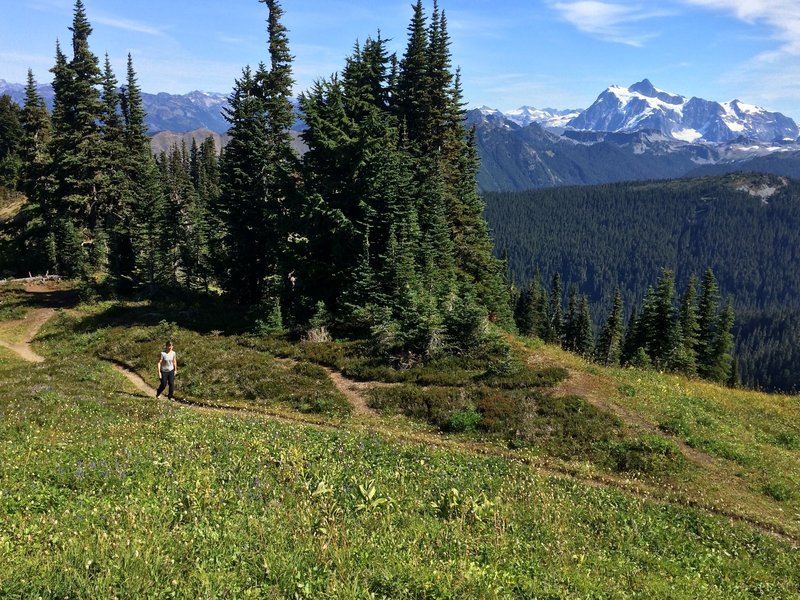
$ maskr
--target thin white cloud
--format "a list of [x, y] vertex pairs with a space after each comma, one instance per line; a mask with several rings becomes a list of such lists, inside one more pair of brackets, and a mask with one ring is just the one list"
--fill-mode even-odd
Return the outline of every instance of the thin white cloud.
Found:
[[654, 10], [638, 4], [603, 2], [598, 0], [579, 0], [570, 2], [551, 2], [550, 6], [559, 13], [563, 19], [573, 25], [579, 30], [602, 40], [636, 47], [640, 47], [658, 34], [642, 32], [639, 24], [643, 21], [671, 15], [673, 13], [663, 10]]
[[156, 27], [147, 24], [132, 20], [124, 19], [108, 16], [93, 16], [91, 21], [114, 28], [126, 31], [156, 36], [164, 35], [164, 32]]
[[767, 26], [771, 31], [773, 39], [778, 44], [778, 48], [773, 51], [763, 53], [759, 58], [767, 62], [772, 62], [784, 56], [800, 56], [800, 6], [796, 0], [682, 0], [687, 4], [730, 13], [740, 20], [752, 24], [762, 24]]

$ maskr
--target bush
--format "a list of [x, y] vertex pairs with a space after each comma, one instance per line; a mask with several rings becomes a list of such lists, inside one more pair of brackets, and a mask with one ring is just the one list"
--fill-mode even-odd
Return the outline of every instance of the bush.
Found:
[[474, 431], [481, 420], [481, 415], [473, 410], [467, 411], [458, 411], [452, 414], [447, 425], [447, 430], [453, 432], [459, 433], [466, 432], [470, 432]]
[[372, 408], [385, 412], [401, 413], [407, 416], [433, 425], [444, 431], [448, 431], [453, 415], [459, 412], [468, 412], [473, 410], [470, 395], [464, 390], [457, 388], [420, 388], [409, 384], [390, 388], [377, 388], [370, 391], [370, 399], [369, 404]]
[[535, 387], [552, 387], [567, 378], [568, 374], [565, 368], [557, 367], [550, 367], [537, 370], [524, 367], [513, 375], [507, 376], [503, 376], [487, 373], [478, 379], [487, 386], [507, 389], [519, 389]]
[[671, 441], [655, 435], [645, 435], [638, 439], [613, 441], [603, 444], [604, 449], [607, 450], [611, 463], [611, 467], [618, 472], [636, 472], [650, 474], [660, 474], [674, 471], [682, 467], [685, 461], [677, 446]]
[[275, 300], [270, 302], [264, 302], [254, 307], [251, 312], [255, 318], [254, 325], [254, 332], [258, 335], [264, 336], [271, 335], [279, 335], [284, 333], [283, 319], [279, 300]]

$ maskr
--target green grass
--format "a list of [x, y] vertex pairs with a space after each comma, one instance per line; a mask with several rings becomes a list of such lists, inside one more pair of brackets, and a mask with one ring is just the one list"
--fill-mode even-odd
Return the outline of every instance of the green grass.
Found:
[[28, 310], [27, 298], [21, 290], [15, 287], [9, 286], [0, 287], [0, 322], [7, 321], [18, 320], [24, 318]]
[[386, 441], [379, 435], [275, 424], [251, 417], [204, 415], [130, 395], [124, 381], [100, 361], [52, 355], [45, 367], [0, 360], [0, 374], [5, 382], [0, 419], [0, 597], [124, 597], [429, 598], [590, 597], [677, 598], [790, 597], [800, 590], [797, 552], [750, 527], [562, 479], [544, 477], [520, 463]]
[[[617, 400], [653, 421], [654, 433], [632, 432], [621, 421], [582, 398], [546, 392], [564, 371], [528, 367], [508, 374], [467, 357], [400, 371], [375, 361], [371, 364], [409, 379], [373, 391], [373, 403], [386, 412], [407, 414], [448, 433], [438, 449], [427, 444], [439, 437], [425, 432], [421, 442], [403, 442], [402, 420], [356, 427], [320, 364], [363, 366], [369, 361], [358, 342], [312, 345], [250, 335], [232, 319], [219, 330], [203, 311], [167, 313], [151, 304], [82, 306], [80, 314], [60, 313], [40, 334], [35, 349], [48, 358], [42, 365], [28, 365], [0, 347], [0, 598], [59, 597], [422, 598], [800, 598], [799, 549], [744, 522], [627, 493], [574, 478], [548, 476], [526, 462], [532, 456], [587, 466], [587, 472], [624, 489], [624, 482], [713, 509], [726, 507], [720, 473], [685, 464], [673, 438], [708, 440], [755, 461], [745, 466], [727, 457], [717, 460], [742, 473], [751, 503], [743, 513], [768, 526], [781, 517], [790, 532], [798, 518], [791, 477], [797, 468], [796, 404], [789, 399], [746, 395], [729, 398], [717, 389], [634, 371], [598, 371]], [[157, 353], [166, 335], [172, 336], [179, 350], [181, 389], [212, 403], [316, 412], [322, 427], [275, 423], [257, 415], [201, 412], [143, 397], [107, 361], [122, 361], [153, 380]], [[682, 414], [674, 382], [691, 398]], [[234, 370], [243, 366], [254, 385], [244, 385]], [[307, 399], [313, 390], [329, 400], [315, 405]], [[742, 487], [735, 473], [726, 473], [729, 487]], [[494, 452], [498, 438], [517, 448]], [[554, 377], [544, 387], [532, 372]], [[772, 421], [748, 423], [767, 411]]]

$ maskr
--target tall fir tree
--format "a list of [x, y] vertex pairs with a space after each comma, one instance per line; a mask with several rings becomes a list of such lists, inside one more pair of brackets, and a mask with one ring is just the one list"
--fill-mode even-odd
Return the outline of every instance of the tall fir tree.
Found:
[[573, 352], [577, 352], [579, 313], [579, 305], [577, 288], [574, 284], [570, 286], [568, 297], [567, 313], [564, 321], [562, 346], [566, 350]]
[[623, 338], [623, 330], [624, 306], [621, 291], [618, 286], [615, 291], [614, 299], [612, 307], [598, 340], [595, 356], [597, 360], [603, 364], [610, 366], [615, 366], [619, 364], [622, 352]]
[[51, 138], [52, 128], [49, 114], [44, 100], [38, 92], [35, 78], [30, 68], [27, 74], [27, 81], [25, 91], [25, 98], [20, 120], [24, 132], [22, 142], [22, 155], [24, 170], [20, 189], [24, 192], [30, 201], [37, 202], [42, 193], [39, 182], [44, 175], [50, 160], [47, 148]]
[[578, 313], [575, 326], [575, 351], [586, 359], [593, 355], [595, 346], [593, 327], [589, 311], [589, 305], [588, 298], [582, 294], [578, 306]]
[[712, 353], [713, 359], [708, 378], [719, 383], [728, 384], [731, 380], [731, 375], [735, 362], [732, 355], [734, 344], [732, 330], [735, 320], [734, 312], [731, 299], [729, 297], [717, 319], [716, 330]]
[[54, 268], [63, 275], [74, 276], [87, 274], [87, 256], [81, 249], [91, 238], [106, 200], [102, 186], [103, 154], [104, 146], [100, 131], [102, 111], [99, 89], [102, 79], [97, 57], [90, 51], [88, 38], [92, 32], [82, 0], [75, 1], [72, 27], [72, 57], [69, 62], [57, 46], [56, 66], [52, 69], [54, 90], [53, 135], [50, 151], [51, 158], [52, 196], [47, 200], [51, 211], [56, 251]]
[[549, 300], [549, 311], [550, 319], [548, 324], [546, 341], [552, 343], [561, 344], [563, 339], [563, 329], [564, 331], [562, 300], [562, 287], [560, 274], [557, 271], [552, 277]]
[[17, 189], [23, 168], [21, 155], [23, 150], [24, 129], [21, 122], [22, 116], [22, 111], [9, 95], [5, 94], [0, 97], [0, 185], [9, 189]]
[[132, 183], [129, 201], [123, 208], [117, 227], [111, 237], [114, 258], [111, 273], [117, 287], [125, 292], [135, 285], [144, 285], [151, 293], [158, 282], [164, 281], [164, 269], [159, 248], [164, 236], [164, 224], [166, 212], [166, 204], [159, 175], [149, 142], [142, 96], [130, 53], [127, 58], [126, 82], [121, 95], [121, 110], [124, 122], [124, 137], [127, 150], [125, 168], [128, 179]]
[[297, 186], [297, 158], [291, 146], [290, 128], [294, 121], [291, 99], [293, 82], [287, 32], [281, 21], [283, 10], [277, 0], [261, 0], [268, 9], [267, 29], [268, 35], [269, 67], [262, 62], [254, 72], [247, 66], [230, 96], [227, 117], [232, 126], [229, 132], [231, 139], [224, 154], [221, 181], [221, 201], [226, 221], [227, 287], [230, 294], [238, 301], [251, 304], [287, 296], [292, 268], [291, 241], [300, 238], [294, 230], [301, 210]]
[[717, 332], [719, 305], [719, 291], [715, 276], [712, 270], [708, 268], [705, 273], [701, 285], [700, 296], [698, 302], [698, 323], [697, 364], [698, 374], [704, 378], [713, 378], [716, 372], [717, 360], [715, 350]]
[[698, 281], [694, 272], [690, 277], [680, 303], [678, 318], [681, 333], [682, 349], [680, 354], [683, 358], [683, 364], [676, 369], [690, 376], [695, 375], [697, 371], [697, 354], [699, 335], [698, 308], [696, 302]]

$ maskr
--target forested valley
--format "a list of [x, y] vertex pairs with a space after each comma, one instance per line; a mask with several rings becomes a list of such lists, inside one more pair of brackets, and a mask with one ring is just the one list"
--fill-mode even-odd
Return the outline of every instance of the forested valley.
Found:
[[693, 273], [699, 277], [710, 267], [717, 279], [721, 300], [730, 299], [736, 316], [734, 330], [736, 367], [744, 385], [770, 390], [795, 391], [800, 373], [800, 358], [796, 342], [800, 333], [800, 272], [796, 267], [800, 253], [800, 186], [788, 178], [755, 174], [733, 174], [725, 176], [669, 181], [561, 188], [508, 194], [487, 194], [486, 215], [499, 250], [507, 255], [513, 279], [524, 289], [538, 271], [546, 285], [557, 272], [565, 290], [574, 284], [578, 294], [587, 296], [593, 325], [598, 332], [612, 308], [618, 286], [626, 318], [646, 300], [648, 288], [655, 286], [664, 267], [672, 271], [678, 290], [686, 288]]

